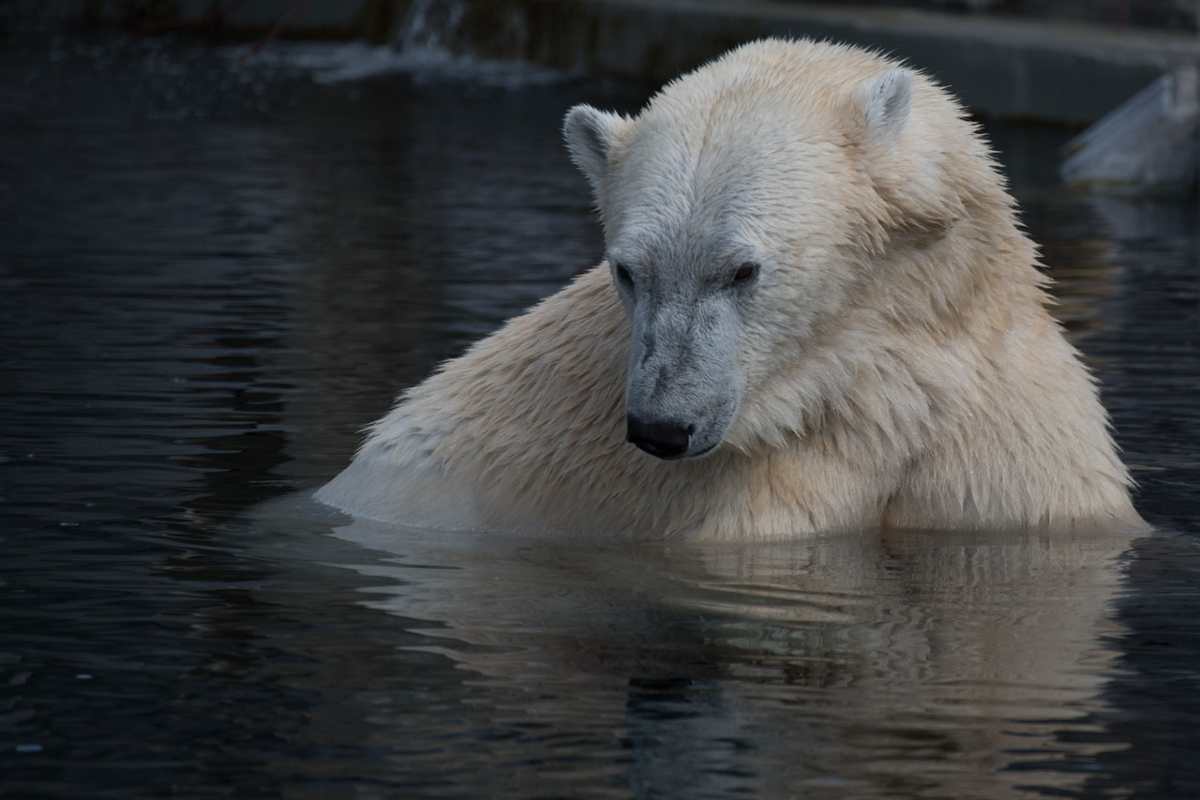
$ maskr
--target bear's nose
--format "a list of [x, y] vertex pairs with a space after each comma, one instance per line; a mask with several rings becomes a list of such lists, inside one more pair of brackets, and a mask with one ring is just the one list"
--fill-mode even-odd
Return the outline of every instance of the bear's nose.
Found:
[[627, 418], [627, 440], [642, 450], [661, 459], [677, 459], [685, 455], [688, 449], [690, 437], [694, 430], [693, 426], [672, 422], [647, 422], [629, 414]]

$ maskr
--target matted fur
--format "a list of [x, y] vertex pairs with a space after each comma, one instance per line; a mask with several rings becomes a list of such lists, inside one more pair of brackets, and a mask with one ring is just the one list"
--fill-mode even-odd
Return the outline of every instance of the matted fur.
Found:
[[625, 443], [625, 397], [631, 326], [605, 263], [595, 267], [404, 394], [391, 412], [375, 423], [351, 466], [316, 494], [324, 502], [368, 518], [446, 526], [740, 539], [794, 536], [825, 530], [889, 526], [931, 528], [1058, 527], [1100, 523], [1137, 524], [1127, 471], [1117, 456], [1093, 380], [1049, 313], [1035, 248], [1019, 227], [1011, 198], [984, 142], [953, 97], [927, 78], [875, 53], [823, 42], [769, 40], [746, 45], [666, 86], [636, 119], [594, 113], [606, 157], [580, 164], [594, 185], [609, 245], [658, 235], [663, 259], [703, 258], [660, 232], [711, 212], [714, 226], [733, 214], [746, 238], [773, 255], [737, 332], [741, 401], [717, 451], [702, 459], [664, 463]]

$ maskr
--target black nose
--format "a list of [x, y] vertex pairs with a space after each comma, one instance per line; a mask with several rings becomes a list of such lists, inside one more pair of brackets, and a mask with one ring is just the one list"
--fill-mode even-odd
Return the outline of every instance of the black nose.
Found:
[[684, 425], [672, 422], [645, 422], [631, 415], [627, 419], [627, 440], [646, 452], [662, 459], [677, 459], [686, 454], [693, 429], [691, 425]]

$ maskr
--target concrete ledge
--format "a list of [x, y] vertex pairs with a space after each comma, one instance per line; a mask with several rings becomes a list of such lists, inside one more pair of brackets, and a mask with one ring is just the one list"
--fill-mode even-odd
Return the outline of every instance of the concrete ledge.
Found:
[[1029, 118], [1075, 124], [1093, 122], [1166, 72], [1200, 63], [1200, 36], [1143, 29], [1117, 29], [1067, 21], [952, 14], [905, 8], [765, 0], [181, 0], [165, 3], [142, 0], [61, 0], [47, 4], [17, 0], [17, 18], [76, 18], [123, 25], [145, 33], [191, 31], [218, 39], [315, 38], [364, 38], [402, 46], [433, 45], [462, 54], [528, 60], [573, 71], [657, 81], [667, 80], [744, 41], [769, 35], [825, 38], [879, 48], [894, 53], [949, 85], [970, 107], [986, 115]]
[[598, 0], [563, 3], [550, 0], [527, 0], [524, 4], [532, 25], [528, 57], [540, 62], [597, 73], [664, 80], [690, 68], [742, 41], [768, 35], [826, 38], [883, 49], [904, 58], [949, 85], [971, 107], [986, 114], [1084, 124], [1098, 118], [1167, 71], [1188, 63], [1200, 63], [1200, 37], [1153, 32], [1109, 29], [1077, 23], [955, 16], [908, 9], [752, 1], [731, 3], [696, 0]]

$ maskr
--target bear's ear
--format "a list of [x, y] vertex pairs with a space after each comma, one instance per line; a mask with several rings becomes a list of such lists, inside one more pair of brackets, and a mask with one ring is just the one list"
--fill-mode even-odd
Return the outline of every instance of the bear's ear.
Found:
[[617, 114], [600, 111], [589, 105], [581, 104], [570, 109], [564, 120], [563, 133], [571, 159], [587, 178], [598, 198], [602, 195], [611, 150], [619, 135], [629, 123], [625, 118]]
[[907, 124], [911, 112], [912, 72], [902, 68], [894, 68], [865, 81], [858, 87], [856, 100], [863, 111], [867, 137], [873, 143], [886, 145], [895, 141]]

